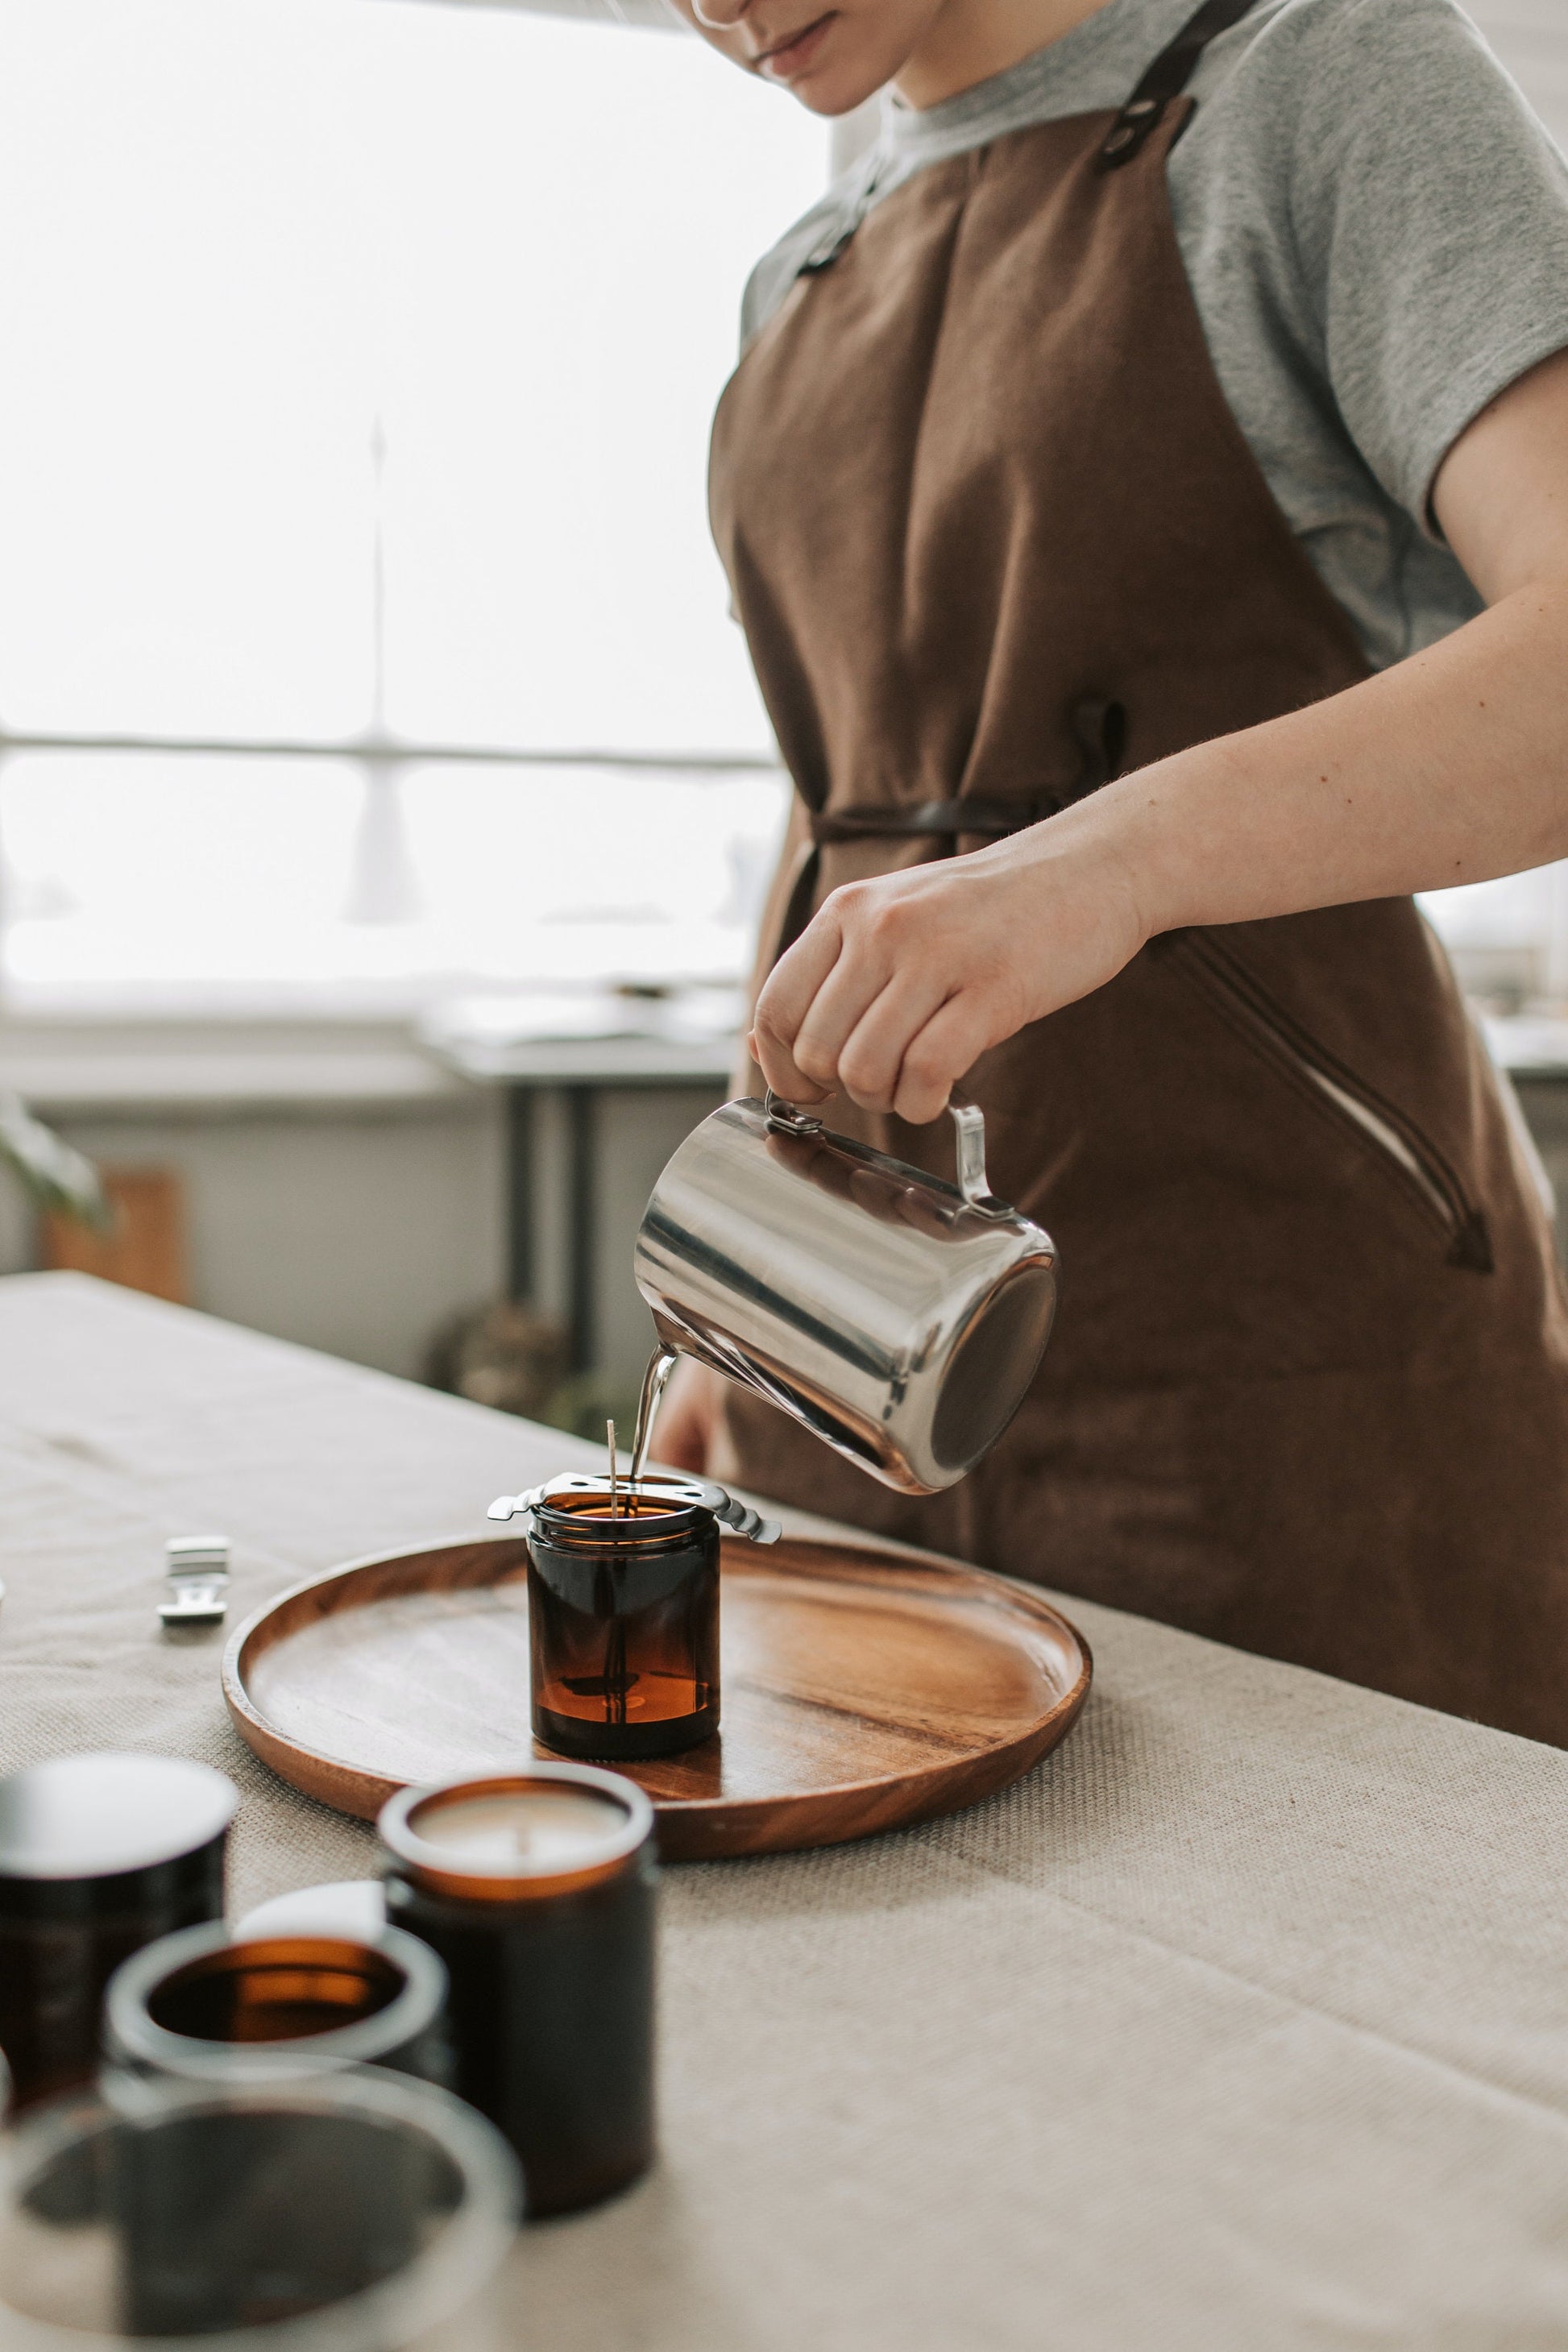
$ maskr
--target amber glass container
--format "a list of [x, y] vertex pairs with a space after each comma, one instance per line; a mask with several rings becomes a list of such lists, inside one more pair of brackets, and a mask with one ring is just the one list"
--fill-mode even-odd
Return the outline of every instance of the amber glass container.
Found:
[[542, 1759], [531, 1766], [399, 1793], [380, 1815], [389, 1919], [428, 1943], [447, 1966], [455, 2090], [503, 2131], [522, 2164], [530, 2217], [562, 2213], [600, 2201], [639, 2177], [655, 2153], [654, 2037], [656, 1892], [652, 1808], [644, 1792], [622, 1778], [592, 1768]]
[[348, 2065], [378, 2065], [446, 2084], [451, 2071], [446, 2022], [447, 1979], [439, 1959], [422, 1940], [383, 1926], [374, 1943], [318, 1934], [237, 1937], [218, 1923], [163, 1938], [125, 1960], [110, 1981], [105, 2001], [104, 2052], [109, 2063], [132, 2071], [226, 2084]]
[[720, 1540], [718, 1522], [696, 1482], [652, 1475], [612, 1491], [608, 1480], [578, 1475], [552, 1482], [532, 1505], [528, 1536], [532, 1729], [539, 1741], [569, 1757], [614, 1761], [649, 1758], [692, 1747], [718, 1731], [720, 1717]]
[[184, 1759], [112, 1752], [48, 1759], [0, 1780], [0, 2048], [9, 2062], [17, 2109], [89, 2083], [98, 2070], [102, 2000], [110, 1976], [132, 1953], [174, 1930], [222, 1916], [226, 1833], [238, 1801], [238, 1790], [217, 1770]]

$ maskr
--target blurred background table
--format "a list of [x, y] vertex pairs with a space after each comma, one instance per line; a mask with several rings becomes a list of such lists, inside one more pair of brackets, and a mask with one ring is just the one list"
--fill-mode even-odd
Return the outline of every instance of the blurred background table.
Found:
[[[516, 2352], [1036, 2352], [1047, 2342], [1086, 2352], [1282, 2352], [1375, 2343], [1516, 2349], [1568, 2336], [1568, 2000], [1561, 1891], [1568, 1874], [1568, 1756], [1067, 1599], [1097, 1654], [1096, 1692], [1072, 1739], [1016, 1789], [947, 1822], [836, 1851], [667, 1873], [663, 1949], [663, 2161], [646, 2183], [609, 2208], [529, 2233], [514, 2264]], [[486, 1503], [585, 1453], [557, 1434], [70, 1275], [0, 1282], [0, 1769], [52, 1753], [113, 1745], [198, 1756], [230, 1772], [244, 1790], [230, 1880], [233, 1903], [374, 1868], [372, 1833], [277, 1784], [230, 1733], [217, 1686], [218, 1643], [170, 1643], [154, 1618], [166, 1537], [214, 1526], [233, 1537], [235, 1620], [287, 1583], [362, 1552], [480, 1526]]]
[[458, 999], [439, 1009], [421, 1025], [421, 1042], [442, 1064], [464, 1080], [503, 1088], [506, 1103], [506, 1222], [508, 1293], [515, 1300], [533, 1299], [545, 1258], [552, 1255], [566, 1267], [564, 1310], [569, 1369], [580, 1373], [593, 1367], [597, 1301], [595, 1224], [603, 1181], [600, 1105], [608, 1089], [673, 1094], [690, 1123], [726, 1097], [738, 1055], [743, 994], [733, 987], [669, 989], [609, 989], [530, 998], [514, 995]]

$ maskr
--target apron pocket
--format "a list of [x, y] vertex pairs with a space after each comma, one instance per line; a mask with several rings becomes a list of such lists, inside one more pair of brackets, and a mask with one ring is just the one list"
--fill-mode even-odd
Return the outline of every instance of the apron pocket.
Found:
[[1494, 1262], [1485, 1216], [1446, 1155], [1406, 1115], [1359, 1077], [1309, 1033], [1210, 934], [1188, 932], [1170, 935], [1165, 948], [1228, 1024], [1340, 1122], [1353, 1131], [1447, 1243], [1447, 1263], [1471, 1271], [1491, 1273]]

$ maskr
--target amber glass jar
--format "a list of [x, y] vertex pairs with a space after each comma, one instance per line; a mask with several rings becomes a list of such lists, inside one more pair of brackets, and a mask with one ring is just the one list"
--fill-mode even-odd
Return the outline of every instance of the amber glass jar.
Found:
[[125, 1960], [109, 1984], [104, 2011], [104, 2053], [110, 2064], [133, 2072], [229, 2084], [349, 2065], [377, 2065], [445, 2084], [450, 2080], [446, 1973], [437, 1957], [420, 1940], [384, 1926], [374, 1942], [311, 1934], [239, 1937], [217, 1923], [163, 1938]]
[[656, 1886], [651, 1803], [635, 1784], [594, 1768], [541, 1759], [531, 1766], [400, 1792], [381, 1813], [388, 1918], [428, 1944], [447, 1965], [455, 2090], [503, 2131], [521, 2162], [531, 2218], [595, 2204], [638, 2178], [655, 2153], [654, 2053]]
[[653, 1475], [612, 1491], [607, 1479], [574, 1475], [546, 1485], [531, 1506], [528, 1534], [532, 1729], [539, 1741], [569, 1757], [616, 1761], [649, 1758], [692, 1747], [718, 1731], [720, 1717], [720, 1537], [717, 1518], [697, 1482]]

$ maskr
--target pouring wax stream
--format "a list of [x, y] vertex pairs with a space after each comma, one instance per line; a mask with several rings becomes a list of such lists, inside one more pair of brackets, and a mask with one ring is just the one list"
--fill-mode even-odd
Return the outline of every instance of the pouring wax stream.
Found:
[[654, 1423], [667, 1382], [678, 1359], [674, 1351], [661, 1345], [655, 1349], [646, 1369], [640, 1392], [634, 1434], [630, 1479], [634, 1487], [641, 1475]]
[[[625, 1610], [616, 1601], [610, 1613], [605, 1656], [602, 1689], [609, 1722], [624, 1726], [627, 1719], [627, 1697], [632, 1685], [641, 1678], [636, 1672], [628, 1675], [626, 1654], [626, 1629]], [[613, 1523], [617, 1516], [617, 1464], [615, 1423], [612, 1418], [606, 1423], [609, 1463], [610, 1517]]]

